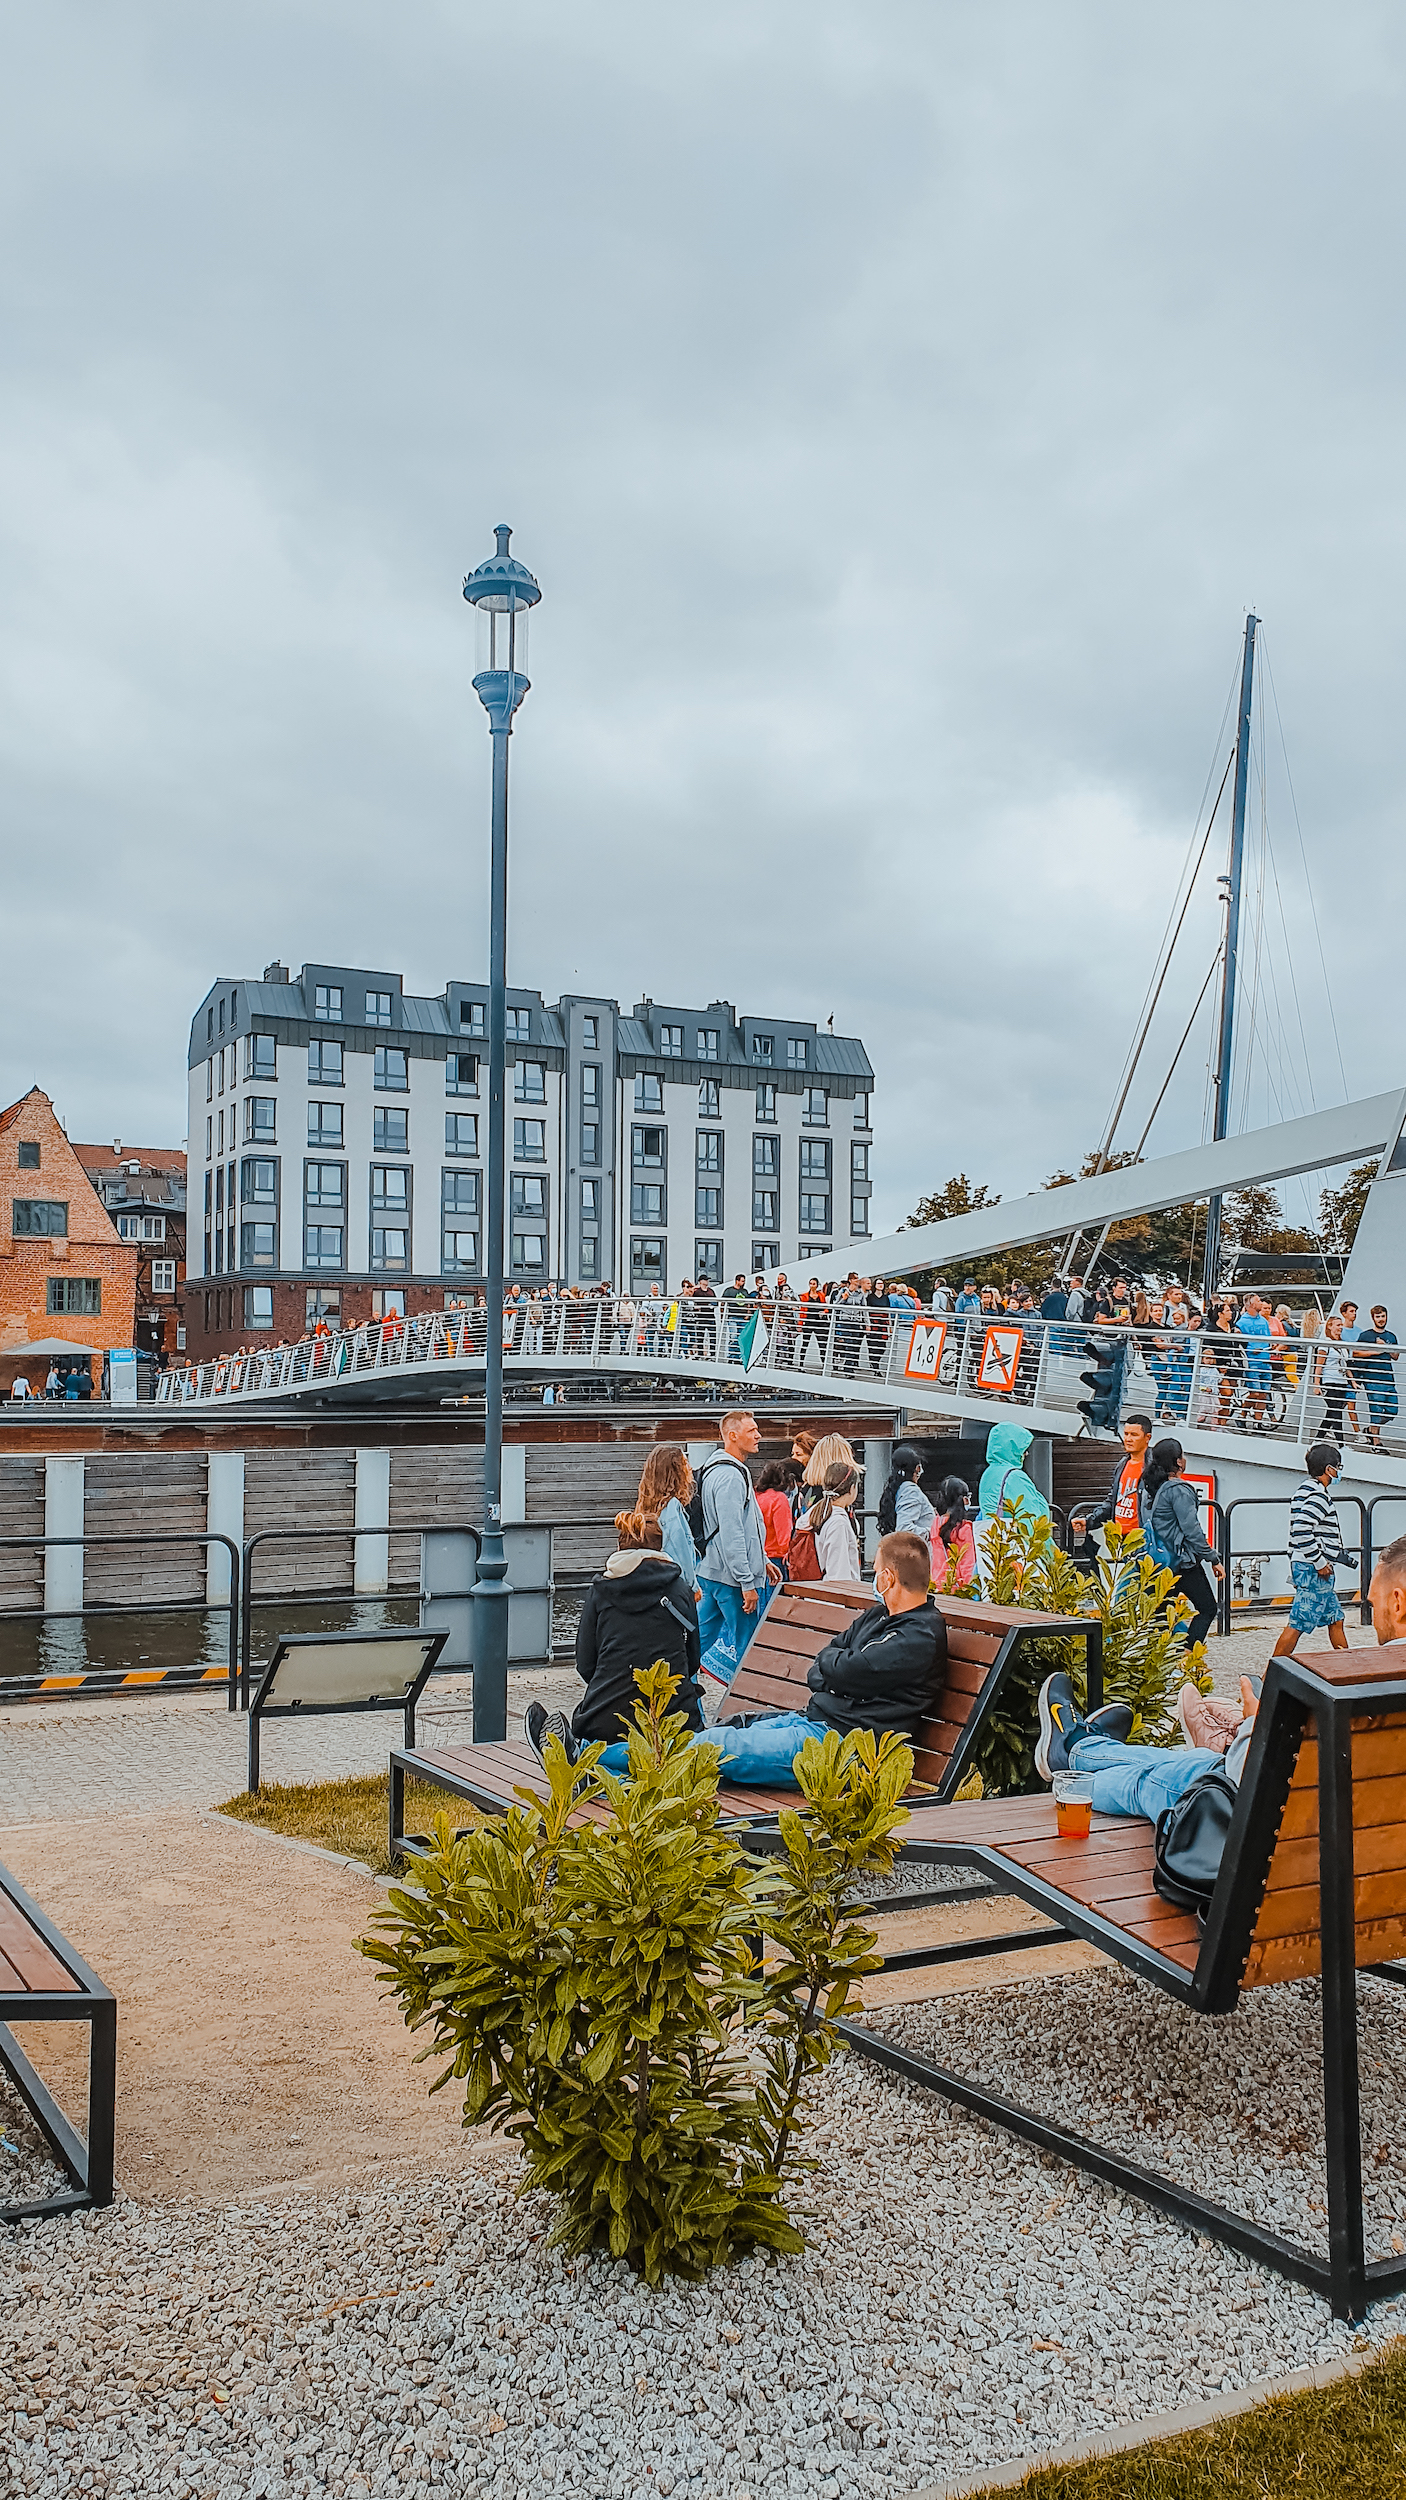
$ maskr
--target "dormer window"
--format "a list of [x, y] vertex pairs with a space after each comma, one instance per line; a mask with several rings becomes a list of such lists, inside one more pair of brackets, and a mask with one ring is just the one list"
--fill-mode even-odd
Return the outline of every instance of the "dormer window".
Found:
[[752, 1039], [752, 1056], [754, 1060], [767, 1064], [772, 1063], [774, 1048], [774, 1036], [769, 1033], [753, 1032]]

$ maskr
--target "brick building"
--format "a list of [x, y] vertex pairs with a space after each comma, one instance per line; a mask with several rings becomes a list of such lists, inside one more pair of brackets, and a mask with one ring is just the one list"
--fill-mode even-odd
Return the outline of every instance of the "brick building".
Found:
[[70, 1348], [92, 1350], [94, 1385], [99, 1381], [102, 1351], [134, 1343], [138, 1255], [136, 1245], [124, 1242], [60, 1124], [47, 1095], [37, 1088], [0, 1113], [0, 1392], [7, 1391], [17, 1368], [39, 1369], [38, 1363], [23, 1364], [24, 1347], [46, 1348], [58, 1341]]
[[183, 1150], [134, 1148], [117, 1139], [109, 1146], [75, 1144], [73, 1150], [115, 1222], [119, 1239], [135, 1244], [138, 1253], [135, 1344], [138, 1350], [172, 1358], [185, 1347], [182, 1302], [186, 1271], [186, 1157]]

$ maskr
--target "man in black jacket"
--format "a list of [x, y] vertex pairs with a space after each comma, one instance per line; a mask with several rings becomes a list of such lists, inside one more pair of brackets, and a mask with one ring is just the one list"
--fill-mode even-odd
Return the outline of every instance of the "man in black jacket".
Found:
[[[929, 1597], [931, 1559], [925, 1539], [900, 1531], [881, 1540], [876, 1558], [875, 1586], [879, 1604], [857, 1617], [814, 1660], [807, 1677], [813, 1696], [807, 1711], [753, 1716], [744, 1722], [722, 1722], [697, 1734], [692, 1741], [718, 1746], [723, 1778], [741, 1785], [794, 1785], [792, 1764], [805, 1743], [834, 1727], [841, 1735], [869, 1729], [877, 1736], [889, 1731], [911, 1741], [939, 1698], [947, 1675], [946, 1625]], [[540, 1753], [548, 1735], [557, 1737], [572, 1761], [580, 1744], [560, 1713], [527, 1725], [528, 1739]], [[622, 1772], [628, 1767], [624, 1743], [608, 1746], [600, 1762], [607, 1771]]]

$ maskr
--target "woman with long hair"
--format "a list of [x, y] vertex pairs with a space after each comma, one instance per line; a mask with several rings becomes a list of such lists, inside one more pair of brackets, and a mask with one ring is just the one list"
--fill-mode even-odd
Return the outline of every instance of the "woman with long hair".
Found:
[[827, 1434], [815, 1440], [805, 1461], [797, 1508], [797, 1524], [805, 1524], [811, 1510], [819, 1501], [824, 1487], [827, 1470], [835, 1466], [854, 1467], [856, 1463], [852, 1447], [846, 1439], [837, 1434]]
[[1176, 1575], [1175, 1594], [1187, 1600], [1193, 1610], [1186, 1637], [1191, 1646], [1204, 1641], [1217, 1612], [1217, 1597], [1206, 1576], [1207, 1565], [1218, 1581], [1224, 1577], [1224, 1567], [1201, 1527], [1196, 1492], [1184, 1479], [1184, 1456], [1181, 1444], [1170, 1436], [1154, 1444], [1145, 1462], [1138, 1487], [1138, 1510], [1146, 1550], [1153, 1561]]
[[934, 1582], [940, 1591], [958, 1589], [980, 1583], [974, 1531], [966, 1515], [972, 1501], [968, 1483], [954, 1475], [944, 1479], [937, 1489], [935, 1509], [929, 1537]]
[[663, 1551], [683, 1573], [696, 1598], [700, 1595], [697, 1578], [699, 1561], [686, 1511], [694, 1490], [694, 1475], [684, 1448], [667, 1444], [654, 1447], [647, 1458], [639, 1480], [636, 1508], [644, 1517], [658, 1519]]
[[928, 1536], [935, 1515], [933, 1505], [920, 1487], [923, 1465], [919, 1452], [908, 1443], [900, 1443], [892, 1450], [890, 1472], [879, 1498], [877, 1514], [880, 1537], [899, 1531], [913, 1532], [923, 1539]]
[[1318, 1437], [1332, 1441], [1340, 1448], [1344, 1445], [1344, 1412], [1354, 1395], [1357, 1385], [1351, 1373], [1343, 1343], [1343, 1322], [1339, 1314], [1333, 1313], [1324, 1321], [1323, 1338], [1327, 1341], [1317, 1359], [1317, 1370], [1314, 1384], [1323, 1394], [1326, 1403]]
[[819, 1498], [809, 1513], [807, 1523], [813, 1531], [823, 1580], [857, 1582], [860, 1578], [859, 1548], [851, 1512], [859, 1487], [859, 1473], [853, 1464], [835, 1463], [826, 1468]]
[[[705, 1724], [699, 1683], [700, 1653], [697, 1615], [690, 1581], [663, 1552], [659, 1520], [637, 1509], [616, 1516], [618, 1549], [587, 1589], [576, 1637], [576, 1666], [587, 1689], [570, 1722], [569, 1733], [579, 1742], [615, 1742], [629, 1734], [638, 1697], [635, 1673], [662, 1661], [681, 1679], [672, 1705], [695, 1731]], [[563, 1736], [566, 1722], [537, 1701], [525, 1712], [524, 1731], [540, 1758], [547, 1735]]]

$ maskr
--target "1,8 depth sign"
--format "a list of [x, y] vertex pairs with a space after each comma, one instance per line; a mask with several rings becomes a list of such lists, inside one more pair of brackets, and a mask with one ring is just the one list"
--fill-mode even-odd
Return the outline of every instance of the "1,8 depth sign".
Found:
[[918, 1320], [914, 1322], [904, 1364], [905, 1378], [934, 1382], [938, 1379], [948, 1325], [945, 1320], [932, 1321]]

